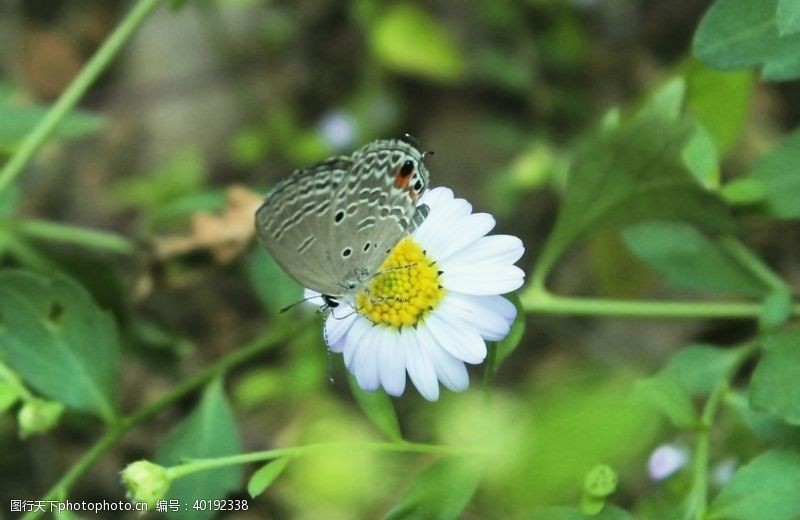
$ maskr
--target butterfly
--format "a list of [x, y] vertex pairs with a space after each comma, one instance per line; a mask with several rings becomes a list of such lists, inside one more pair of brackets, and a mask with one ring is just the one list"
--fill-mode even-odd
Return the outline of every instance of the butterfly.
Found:
[[377, 274], [381, 265], [396, 244], [423, 222], [429, 211], [427, 206], [418, 203], [419, 198], [428, 186], [429, 174], [422, 161], [428, 153], [401, 139], [375, 140], [349, 155], [336, 156], [304, 169], [297, 169], [273, 187], [256, 213], [255, 222], [260, 243], [283, 269], [302, 285], [321, 294], [327, 307], [334, 308], [343, 300], [353, 305], [355, 295]]

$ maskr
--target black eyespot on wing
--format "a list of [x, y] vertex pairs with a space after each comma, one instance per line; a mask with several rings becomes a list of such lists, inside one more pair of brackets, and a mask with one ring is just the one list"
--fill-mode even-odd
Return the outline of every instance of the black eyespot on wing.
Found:
[[368, 240], [364, 245], [363, 250], [365, 252], [369, 250], [371, 244]]
[[400, 177], [407, 177], [413, 173], [414, 169], [414, 163], [410, 160], [406, 160], [401, 167], [399, 173]]
[[422, 190], [423, 186], [423, 184], [421, 180], [417, 180], [414, 185], [414, 190], [418, 192]]
[[334, 218], [334, 222], [337, 224], [341, 222], [345, 216], [345, 211], [340, 209], [335, 213]]
[[347, 258], [348, 257], [352, 254], [352, 249], [349, 247], [347, 247], [343, 249], [341, 254], [343, 258]]

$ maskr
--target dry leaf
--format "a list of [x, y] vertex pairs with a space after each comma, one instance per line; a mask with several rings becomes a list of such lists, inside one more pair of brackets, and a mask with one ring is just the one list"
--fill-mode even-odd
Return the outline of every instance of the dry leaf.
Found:
[[254, 215], [263, 200], [263, 196], [242, 186], [236, 185], [228, 189], [225, 207], [220, 214], [198, 213], [192, 217], [190, 232], [186, 235], [162, 237], [154, 239], [154, 247], [156, 258], [163, 260], [201, 250], [209, 250], [218, 263], [227, 263], [235, 259], [245, 250], [255, 234]]

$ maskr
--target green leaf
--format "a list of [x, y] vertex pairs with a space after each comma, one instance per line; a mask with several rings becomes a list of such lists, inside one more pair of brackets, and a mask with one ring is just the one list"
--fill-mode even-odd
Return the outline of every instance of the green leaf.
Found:
[[669, 120], [678, 120], [681, 115], [686, 91], [686, 82], [681, 78], [671, 78], [653, 91], [638, 112], [637, 117], [642, 118], [652, 117], [663, 118]]
[[682, 152], [682, 156], [684, 163], [688, 169], [703, 186], [708, 189], [713, 189], [719, 187], [720, 172], [717, 153], [714, 141], [708, 131], [701, 124], [696, 124], [696, 128], [692, 136]]
[[544, 265], [557, 259], [572, 242], [588, 232], [619, 227], [645, 220], [657, 219], [687, 221], [706, 229], [733, 230], [734, 223], [725, 205], [712, 193], [702, 188], [684, 165], [682, 155], [685, 146], [695, 127], [690, 121], [674, 117], [682, 89], [674, 86], [680, 82], [671, 82], [654, 94], [652, 103], [646, 104], [638, 114], [618, 128], [599, 133], [578, 149], [570, 172], [560, 213], [553, 231], [542, 254]]
[[633, 517], [627, 512], [614, 506], [606, 507], [596, 515], [589, 515], [585, 514], [578, 508], [563, 506], [556, 506], [552, 507], [547, 507], [536, 509], [531, 515], [526, 517], [530, 520], [633, 520]]
[[762, 329], [767, 330], [776, 328], [785, 323], [791, 317], [793, 302], [793, 297], [791, 291], [787, 288], [781, 288], [772, 291], [764, 301], [759, 320], [759, 324]]
[[744, 268], [721, 247], [717, 242], [710, 240], [690, 225], [677, 222], [644, 222], [628, 228], [622, 234], [628, 248], [639, 258], [661, 275], [674, 286], [700, 291], [751, 296], [764, 296], [768, 290], [760, 280]]
[[800, 74], [800, 60], [796, 57], [800, 49], [800, 34], [796, 33], [783, 36], [779, 33], [778, 27], [781, 22], [777, 21], [778, 0], [717, 0], [704, 17], [695, 35], [693, 45], [695, 55], [704, 62], [721, 69], [734, 69], [767, 64], [764, 75], [766, 79], [789, 79]]
[[20, 192], [18, 184], [12, 182], [7, 189], [0, 193], [0, 217], [10, 216], [15, 210], [20, 199]]
[[754, 459], [737, 471], [733, 478], [712, 503], [707, 513], [707, 519], [744, 520], [794, 520], [800, 516], [800, 456], [797, 452], [785, 450], [770, 450]]
[[445, 30], [443, 26], [418, 7], [409, 3], [402, 3], [389, 6], [374, 23], [369, 36], [369, 41], [372, 51], [379, 62], [389, 69], [441, 81], [452, 81], [458, 79], [465, 70], [465, 61], [455, 42]]
[[694, 427], [698, 420], [690, 394], [682, 385], [677, 373], [668, 370], [651, 377], [637, 381], [634, 392], [639, 396], [648, 401], [657, 409], [675, 426], [681, 429], [689, 429]]
[[800, 3], [795, 0], [779, 0], [776, 17], [779, 31], [782, 36], [800, 32]]
[[764, 183], [756, 178], [749, 177], [735, 179], [721, 187], [721, 196], [730, 204], [743, 206], [757, 204], [763, 202], [766, 196], [766, 189]]
[[226, 191], [219, 189], [205, 189], [197, 188], [197, 190], [183, 195], [177, 195], [174, 199], [165, 201], [160, 207], [155, 208], [147, 215], [148, 219], [147, 224], [154, 227], [167, 225], [172, 222], [185, 222], [193, 215], [199, 212], [215, 212], [222, 211], [226, 204]]
[[[42, 119], [50, 108], [24, 102], [16, 97], [8, 86], [0, 83], [0, 135], [0, 150], [9, 152], [14, 150]], [[81, 111], [73, 111], [64, 118], [55, 130], [55, 136], [61, 138], [73, 138], [96, 132], [104, 126], [104, 119], [100, 116]]]
[[300, 301], [303, 294], [303, 288], [288, 275], [262, 247], [257, 247], [249, 257], [246, 266], [248, 279], [254, 288], [257, 295], [267, 310], [276, 315], [283, 309]]
[[770, 412], [781, 417], [791, 424], [800, 425], [800, 328], [793, 328], [773, 333], [763, 340], [763, 355], [753, 374], [750, 385], [750, 402], [755, 410]]
[[0, 357], [32, 387], [45, 396], [73, 408], [95, 413], [107, 421], [112, 421], [116, 416], [119, 369], [119, 341], [115, 322], [109, 314], [101, 310], [86, 291], [75, 282], [63, 276], [50, 279], [23, 270], [8, 270], [0, 274]]
[[[528, 511], [537, 506], [575, 500], [587, 471], [597, 464], [603, 463], [622, 468], [631, 468], [641, 463], [663, 435], [663, 423], [653, 407], [634, 393], [630, 374], [616, 374], [609, 377], [609, 370], [602, 371], [596, 366], [578, 367], [567, 362], [565, 367], [549, 367], [532, 376], [523, 400], [504, 417], [494, 414], [487, 421], [487, 414], [473, 404], [474, 424], [471, 428], [485, 434], [494, 431], [483, 444], [497, 453], [487, 466], [487, 477], [481, 489], [481, 503], [493, 503], [498, 510], [497, 518], [514, 518], [519, 511]], [[465, 428], [461, 421], [448, 420], [442, 423], [442, 428]]]
[[715, 70], [694, 59], [689, 59], [680, 68], [687, 83], [686, 102], [687, 108], [710, 134], [720, 155], [725, 156], [740, 139], [748, 118], [755, 81], [754, 75], [751, 71], [726, 72]]
[[698, 419], [692, 398], [708, 395], [720, 381], [730, 378], [732, 372], [738, 364], [741, 354], [741, 350], [717, 348], [707, 345], [694, 345], [685, 348], [678, 352], [659, 373], [651, 377], [638, 381], [635, 389], [637, 394], [651, 403], [678, 428], [687, 429], [695, 427]]
[[351, 390], [357, 402], [365, 414], [376, 427], [389, 439], [393, 441], [403, 441], [397, 416], [391, 400], [387, 394], [381, 391], [368, 392], [360, 388], [354, 377], [348, 372], [347, 377]]
[[670, 360], [664, 370], [675, 373], [679, 384], [688, 394], [694, 397], [709, 395], [718, 383], [731, 377], [732, 372], [739, 363], [741, 350], [733, 348], [722, 348], [709, 345], [693, 345], [682, 349], [674, 356]]
[[180, 198], [196, 194], [207, 176], [206, 166], [203, 158], [198, 151], [189, 149], [177, 152], [154, 171], [146, 175], [136, 175], [125, 178], [116, 183], [113, 190], [113, 194], [117, 203], [122, 206], [154, 211]]
[[290, 458], [280, 458], [268, 463], [255, 472], [251, 477], [248, 483], [247, 488], [248, 493], [253, 499], [261, 494], [279, 477], [289, 463]]
[[[167, 467], [179, 464], [189, 459], [208, 458], [236, 455], [241, 451], [237, 428], [232, 411], [224, 395], [221, 380], [217, 379], [208, 385], [198, 405], [192, 413], [169, 433], [155, 456], [155, 462]], [[171, 513], [174, 518], [200, 519], [209, 518], [214, 515], [214, 511], [198, 511], [190, 508], [196, 499], [210, 500], [223, 499], [230, 492], [239, 490], [242, 480], [242, 469], [236, 465], [195, 473], [174, 481], [167, 495], [166, 500], [174, 499], [189, 505], [189, 509]]]
[[777, 0], [717, 0], [704, 16], [696, 32], [693, 44], [695, 55], [705, 62], [722, 69], [731, 69], [749, 67], [762, 63], [777, 49], [778, 41], [775, 19]]
[[763, 185], [765, 193], [764, 198], [764, 208], [768, 215], [779, 218], [792, 219], [800, 217], [800, 177], [797, 173], [800, 169], [800, 130], [796, 130], [783, 142], [759, 160], [749, 177], [758, 181]]
[[[793, 44], [781, 46], [777, 52], [766, 62], [762, 70], [762, 78], [766, 81], [786, 81], [795, 79], [800, 77], [800, 42], [796, 41]], [[800, 40], [800, 33], [790, 36], [795, 40]]]
[[480, 482], [483, 472], [482, 461], [474, 459], [442, 459], [434, 463], [416, 478], [412, 488], [399, 504], [394, 507], [384, 518], [384, 520], [424, 520], [431, 519], [444, 520], [461, 518], [461, 512], [471, 500]]
[[750, 429], [756, 437], [768, 443], [780, 446], [795, 446], [800, 445], [800, 428], [787, 424], [782, 418], [770, 413], [753, 410], [749, 402], [749, 398], [740, 392], [730, 392], [725, 399], [725, 404], [734, 410], [746, 427]]

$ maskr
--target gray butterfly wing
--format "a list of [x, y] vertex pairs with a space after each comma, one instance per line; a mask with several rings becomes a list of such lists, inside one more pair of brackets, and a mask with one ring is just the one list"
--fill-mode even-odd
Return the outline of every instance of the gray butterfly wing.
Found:
[[336, 295], [342, 293], [337, 272], [326, 258], [324, 242], [325, 238], [320, 231], [327, 229], [332, 201], [332, 195], [352, 166], [352, 156], [342, 156], [332, 158], [305, 169], [296, 170], [288, 177], [278, 183], [268, 194], [256, 214], [256, 228], [260, 243], [283, 269], [305, 287], [325, 294]]
[[[417, 209], [416, 200], [427, 185], [428, 174], [422, 163], [422, 154], [407, 143], [395, 140], [385, 140], [371, 143], [350, 156], [335, 157], [304, 170], [296, 170], [269, 193], [256, 215], [256, 226], [261, 243], [284, 269], [304, 286], [327, 295], [342, 296], [352, 293], [374, 274], [393, 246], [427, 215], [427, 208]], [[413, 171], [400, 170], [407, 161], [413, 162]]]
[[[332, 261], [337, 267], [337, 274], [347, 287], [354, 287], [370, 278], [379, 268], [391, 249], [418, 224], [428, 209], [418, 210], [417, 199], [427, 185], [428, 174], [422, 163], [422, 156], [418, 150], [407, 143], [397, 140], [380, 140], [372, 143], [354, 153], [352, 169], [347, 175], [334, 196], [333, 211], [328, 230], [331, 244], [338, 244], [338, 249], [331, 251]], [[400, 177], [401, 168], [406, 161], [413, 163], [413, 169], [407, 177]]]

